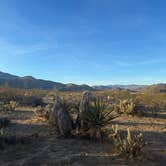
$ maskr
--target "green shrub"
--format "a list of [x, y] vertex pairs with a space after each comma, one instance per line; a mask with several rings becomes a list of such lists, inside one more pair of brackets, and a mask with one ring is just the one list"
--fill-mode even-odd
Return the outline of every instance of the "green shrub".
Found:
[[30, 106], [35, 107], [40, 106], [44, 106], [44, 103], [42, 98], [35, 96], [24, 96], [20, 102], [20, 105], [25, 106]]

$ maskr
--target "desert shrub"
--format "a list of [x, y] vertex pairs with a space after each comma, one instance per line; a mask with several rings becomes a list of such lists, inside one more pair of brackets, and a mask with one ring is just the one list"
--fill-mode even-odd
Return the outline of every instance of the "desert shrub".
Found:
[[20, 105], [25, 106], [33, 106], [31, 107], [44, 106], [45, 105], [42, 98], [35, 96], [24, 96], [22, 99], [22, 101], [20, 101]]
[[10, 121], [8, 118], [0, 118], [0, 129], [7, 127], [9, 125]]
[[35, 108], [35, 112], [36, 116], [43, 118], [45, 118], [45, 120], [49, 120], [49, 116], [51, 115], [51, 107], [52, 109], [51, 105], [46, 105], [45, 107], [39, 106], [38, 106]]
[[112, 108], [112, 110], [107, 109], [108, 107], [108, 103], [107, 103], [102, 100], [103, 99], [98, 97], [97, 99], [92, 102], [89, 102], [88, 106], [87, 104], [87, 109], [84, 113], [83, 117], [84, 121], [87, 125], [88, 130], [90, 134], [90, 137], [93, 138], [97, 139], [101, 139], [102, 128], [106, 126], [111, 123], [111, 121], [119, 116], [120, 116], [120, 114], [115, 112]]
[[0, 101], [4, 103], [9, 103], [11, 101], [18, 101], [22, 98], [21, 97], [20, 93], [18, 93], [18, 90], [10, 88], [0, 87]]
[[42, 99], [47, 93], [48, 92], [44, 90], [30, 89], [19, 89], [15, 88], [3, 87], [0, 86], [0, 101], [6, 104], [7, 103], [11, 102], [9, 101], [14, 101], [18, 103], [23, 106], [30, 106], [34, 105], [32, 106], [42, 105], [43, 103]]
[[145, 142], [144, 142], [142, 133], [137, 134], [132, 136], [129, 127], [127, 130], [127, 136], [125, 137], [123, 137], [120, 133], [118, 129], [118, 127], [117, 125], [112, 127], [112, 132], [111, 137], [113, 140], [115, 147], [116, 150], [119, 155], [124, 156], [127, 158], [135, 158], [142, 155], [142, 151], [144, 146], [145, 146]]
[[150, 116], [148, 115], [152, 116], [156, 116], [160, 109], [159, 108], [156, 104], [156, 106], [154, 105], [143, 105], [137, 104], [135, 108], [136, 115], [141, 116]]
[[7, 112], [11, 112], [15, 110], [18, 105], [18, 103], [14, 101], [10, 101], [9, 103], [0, 103], [0, 111]]
[[158, 111], [162, 110], [166, 110], [166, 94], [164, 93], [149, 93], [145, 91], [146, 92], [141, 93], [137, 93], [136, 99], [138, 104], [139, 103], [141, 105], [151, 106], [156, 107], [156, 106], [158, 107]]
[[37, 116], [43, 116], [44, 110], [44, 108], [40, 106], [38, 106], [35, 108], [35, 112]]

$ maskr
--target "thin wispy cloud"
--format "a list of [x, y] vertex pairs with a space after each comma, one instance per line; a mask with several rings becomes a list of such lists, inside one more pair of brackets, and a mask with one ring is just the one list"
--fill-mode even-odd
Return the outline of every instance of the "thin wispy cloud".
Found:
[[1, 40], [0, 38], [0, 54], [2, 55], [19, 56], [30, 56], [35, 53], [41, 51], [49, 50], [50, 49], [54, 48], [54, 49], [58, 48], [58, 47], [57, 43], [53, 44], [54, 43], [38, 43], [31, 45], [17, 45], [4, 40]]
[[118, 60], [120, 61], [114, 61], [114, 65], [115, 64], [118, 66], [125, 67], [129, 67], [133, 65], [134, 64], [124, 61], [122, 61]]
[[152, 59], [145, 60], [141, 62], [138, 63], [141, 65], [151, 65], [156, 64], [165, 63], [166, 62], [166, 58], [150, 58]]

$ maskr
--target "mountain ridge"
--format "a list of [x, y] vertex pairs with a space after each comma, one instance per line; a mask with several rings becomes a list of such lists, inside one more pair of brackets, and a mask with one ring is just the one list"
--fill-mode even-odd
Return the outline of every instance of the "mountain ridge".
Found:
[[93, 86], [95, 89], [102, 90], [117, 89], [122, 89], [137, 90], [142, 89], [148, 87], [148, 85], [140, 85], [134, 84], [122, 85], [118, 84], [120, 85], [116, 84], [118, 85], [114, 84], [116, 85], [105, 85]]
[[38, 79], [34, 77], [30, 76], [24, 76], [22, 77], [14, 75], [0, 71], [0, 85], [3, 86], [8, 86], [14, 88], [31, 89], [43, 89], [47, 90], [56, 89], [60, 91], [78, 91], [89, 90], [93, 90], [93, 88], [87, 85], [83, 84], [84, 85], [69, 84], [65, 84], [58, 82], [56, 82], [48, 80]]
[[61, 91], [83, 91], [87, 90], [91, 91], [98, 90], [103, 90], [122, 89], [126, 89], [135, 91], [136, 90], [143, 90], [154, 92], [166, 92], [166, 84], [162, 83], [150, 85], [139, 85], [135, 84], [123, 85], [114, 84], [116, 85], [104, 85], [90, 86], [85, 84], [79, 85], [72, 83], [68, 83], [66, 84], [58, 82], [50, 81], [51, 80], [38, 79], [32, 76], [22, 76], [24, 77], [14, 75], [0, 71], [0, 86], [8, 86], [13, 88], [30, 89], [41, 89], [48, 90], [55, 89]]

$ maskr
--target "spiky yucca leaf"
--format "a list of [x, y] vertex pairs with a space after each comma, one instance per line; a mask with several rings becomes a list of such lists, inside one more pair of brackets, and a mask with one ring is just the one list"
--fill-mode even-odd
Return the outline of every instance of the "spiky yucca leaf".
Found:
[[109, 124], [113, 119], [117, 118], [120, 114], [113, 114], [114, 110], [113, 109], [111, 110], [106, 109], [108, 108], [108, 103], [103, 101], [103, 99], [101, 98], [96, 98], [94, 101], [89, 103], [88, 106], [88, 107], [85, 113], [84, 118], [85, 122], [88, 124], [89, 128], [100, 128]]

